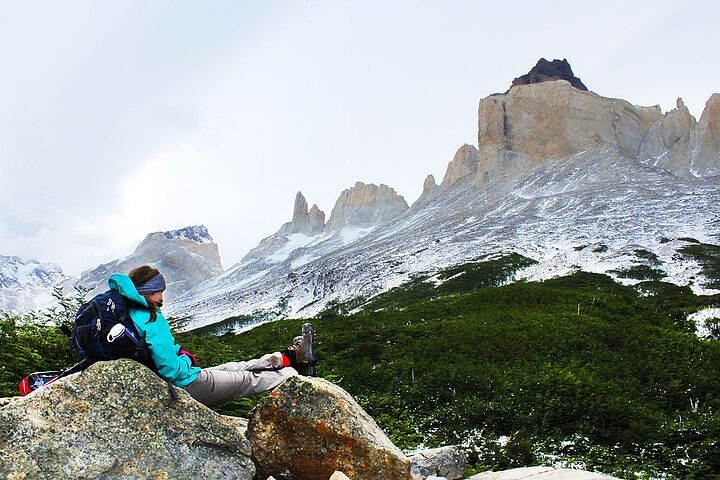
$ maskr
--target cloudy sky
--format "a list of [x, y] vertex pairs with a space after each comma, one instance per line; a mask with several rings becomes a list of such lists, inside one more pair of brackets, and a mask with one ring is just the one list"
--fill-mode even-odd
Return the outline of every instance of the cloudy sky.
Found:
[[291, 217], [294, 194], [300, 190], [329, 215], [338, 194], [358, 181], [390, 184], [411, 204], [420, 194], [424, 177], [431, 172], [439, 180], [455, 150], [464, 143], [476, 144], [477, 100], [491, 93], [506, 91], [513, 78], [525, 73], [541, 58], [567, 58], [587, 87], [603, 96], [624, 98], [637, 105], [660, 105], [666, 112], [680, 95], [697, 118], [711, 93], [720, 91], [719, 30], [720, 8], [715, 1], [500, 2], [460, 1], [115, 1], [0, 1], [0, 253], [55, 263], [71, 274], [131, 253], [147, 233], [204, 223], [218, 243], [226, 269]]

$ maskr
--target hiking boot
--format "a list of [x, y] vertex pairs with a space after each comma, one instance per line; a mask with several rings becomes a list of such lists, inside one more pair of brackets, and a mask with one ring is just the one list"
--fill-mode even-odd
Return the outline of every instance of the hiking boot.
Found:
[[314, 352], [314, 331], [311, 323], [307, 323], [302, 326], [302, 335], [295, 337], [292, 344], [287, 347], [281, 352], [287, 356], [290, 361], [290, 365], [298, 371], [301, 375], [308, 376], [316, 376], [316, 371], [317, 357]]

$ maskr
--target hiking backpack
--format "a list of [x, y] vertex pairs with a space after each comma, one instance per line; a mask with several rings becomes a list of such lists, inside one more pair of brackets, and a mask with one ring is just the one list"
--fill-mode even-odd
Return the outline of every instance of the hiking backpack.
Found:
[[86, 359], [91, 362], [124, 358], [132, 359], [149, 367], [155, 369], [149, 348], [136, 329], [134, 324], [128, 313], [126, 301], [119, 293], [113, 290], [108, 290], [82, 305], [75, 316], [75, 321], [71, 336], [71, 342], [82, 360]]

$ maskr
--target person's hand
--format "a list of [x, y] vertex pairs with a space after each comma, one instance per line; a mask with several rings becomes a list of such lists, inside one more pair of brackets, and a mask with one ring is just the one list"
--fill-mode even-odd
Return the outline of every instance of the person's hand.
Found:
[[195, 355], [181, 347], [178, 352], [178, 355], [183, 355], [188, 357], [191, 361], [191, 365], [194, 366], [199, 366], [199, 364]]

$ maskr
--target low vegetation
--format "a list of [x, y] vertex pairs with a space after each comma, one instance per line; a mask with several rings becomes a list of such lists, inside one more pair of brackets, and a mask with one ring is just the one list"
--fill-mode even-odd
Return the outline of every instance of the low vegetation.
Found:
[[709, 244], [704, 244], [696, 241], [693, 244], [682, 247], [679, 251], [684, 255], [693, 258], [701, 265], [703, 276], [708, 280], [704, 283], [707, 288], [720, 289], [720, 246]]

